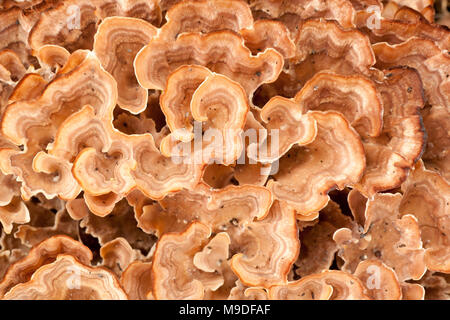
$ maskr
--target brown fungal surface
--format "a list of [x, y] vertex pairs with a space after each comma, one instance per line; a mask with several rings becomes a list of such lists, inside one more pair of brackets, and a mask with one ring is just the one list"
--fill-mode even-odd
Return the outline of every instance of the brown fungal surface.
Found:
[[0, 2], [0, 299], [93, 299], [318, 300], [415, 300], [450, 299], [450, 41], [448, 1], [416, 0], [60, 0], [5, 0]]

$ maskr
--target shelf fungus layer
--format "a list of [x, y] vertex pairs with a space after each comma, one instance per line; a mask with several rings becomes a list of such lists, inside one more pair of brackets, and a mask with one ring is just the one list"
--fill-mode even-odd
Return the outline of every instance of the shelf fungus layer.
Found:
[[19, 0], [2, 0], [0, 6], [0, 299], [153, 300], [444, 300], [450, 297], [450, 29], [448, 0]]

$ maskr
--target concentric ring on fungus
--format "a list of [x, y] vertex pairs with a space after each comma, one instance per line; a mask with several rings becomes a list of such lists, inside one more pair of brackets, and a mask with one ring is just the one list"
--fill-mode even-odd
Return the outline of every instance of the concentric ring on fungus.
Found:
[[155, 299], [402, 300], [449, 299], [450, 282], [450, 38], [448, 0], [3, 0], [0, 5], [0, 299]]

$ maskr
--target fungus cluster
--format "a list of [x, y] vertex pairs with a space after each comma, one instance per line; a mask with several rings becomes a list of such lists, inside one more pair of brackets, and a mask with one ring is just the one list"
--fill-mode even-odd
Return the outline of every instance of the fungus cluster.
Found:
[[450, 299], [450, 45], [449, 14], [446, 0], [183, 0], [3, 0], [0, 5], [0, 299], [375, 299]]

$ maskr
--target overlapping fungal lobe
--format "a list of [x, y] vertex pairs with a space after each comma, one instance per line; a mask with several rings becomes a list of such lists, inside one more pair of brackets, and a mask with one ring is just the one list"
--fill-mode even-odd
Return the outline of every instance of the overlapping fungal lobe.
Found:
[[402, 293], [402, 287], [393, 269], [388, 267], [379, 260], [364, 260], [359, 263], [355, 271], [354, 275], [362, 281], [367, 290], [366, 294], [373, 300], [401, 300], [403, 296]]
[[220, 30], [231, 30], [237, 32], [242, 29], [251, 27], [253, 23], [253, 19], [252, 14], [248, 6], [244, 1], [238, 0], [229, 1], [225, 0], [206, 1], [202, 0], [198, 1], [190, 0], [180, 2], [174, 5], [167, 11], [166, 16], [167, 21], [161, 28], [160, 37], [169, 41], [175, 40], [181, 33], [190, 32], [196, 32], [207, 33]]
[[272, 286], [286, 283], [289, 271], [298, 255], [300, 244], [298, 237], [298, 233], [295, 214], [294, 210], [275, 200], [267, 216], [247, 225], [246, 231], [233, 237], [236, 240], [232, 244], [232, 250], [238, 253], [233, 256], [231, 260], [231, 267], [242, 283], [248, 286], [263, 287], [268, 288]]
[[30, 197], [39, 191], [50, 197], [58, 195], [66, 199], [75, 198], [81, 190], [71, 173], [72, 165], [69, 161], [56, 157], [45, 152], [49, 145], [55, 141], [56, 134], [68, 117], [86, 105], [91, 105], [97, 116], [111, 119], [117, 96], [117, 88], [114, 79], [102, 69], [99, 62], [94, 55], [85, 51], [78, 51], [71, 56], [66, 65], [60, 72], [61, 74], [47, 86], [41, 96], [37, 99], [16, 101], [8, 106], [2, 120], [2, 133], [14, 143], [25, 146], [23, 151], [11, 156], [10, 162], [14, 168], [14, 173], [19, 176], [22, 183], [22, 194], [26, 197]]
[[79, 111], [74, 113], [70, 116], [61, 124], [61, 128], [56, 135], [54, 143], [48, 150], [49, 154], [73, 163], [72, 174], [84, 191], [91, 195], [96, 196], [107, 194], [111, 192], [118, 194], [127, 192], [135, 185], [130, 173], [130, 171], [134, 164], [130, 142], [120, 135], [113, 132], [109, 125], [96, 116], [93, 108], [89, 106], [85, 106]]
[[216, 164], [212, 163], [206, 167], [202, 177], [202, 181], [211, 187], [215, 189], [219, 189], [231, 184], [232, 184], [232, 180], [234, 175], [234, 168], [220, 164]]
[[160, 1], [158, 0], [121, 0], [117, 1], [105, 0], [93, 0], [97, 7], [96, 14], [99, 19], [103, 20], [107, 17], [121, 16], [137, 18], [151, 23], [156, 26], [160, 25], [162, 18], [161, 9], [159, 5]]
[[294, 97], [298, 92], [306, 83], [310, 79], [318, 72], [325, 71], [336, 73], [342, 75], [355, 75], [377, 76], [380, 72], [372, 67], [375, 63], [375, 57], [370, 42], [367, 37], [358, 30], [353, 28], [345, 29], [340, 26], [336, 21], [327, 21], [310, 19], [295, 24], [296, 35], [293, 39], [296, 49], [295, 55], [286, 61], [284, 69], [275, 82], [263, 85], [259, 95], [274, 96], [273, 92], [286, 97]]
[[[249, 105], [246, 93], [239, 84], [222, 75], [212, 73], [203, 67], [195, 66], [186, 66], [180, 68], [170, 76], [166, 92], [161, 99], [162, 109], [168, 116], [168, 123], [172, 133], [162, 139], [160, 148], [162, 153], [167, 156], [175, 156], [183, 158], [183, 162], [206, 163], [213, 161], [220, 164], [231, 164], [239, 157], [243, 149], [243, 145], [240, 136], [245, 123]], [[191, 92], [190, 88], [195, 85], [196, 79], [199, 83], [202, 77], [203, 81], [197, 87], [188, 101]], [[182, 100], [181, 106], [172, 102]], [[170, 93], [169, 89], [176, 91], [175, 93]]]
[[214, 273], [203, 271], [194, 265], [194, 255], [202, 250], [211, 234], [210, 228], [199, 222], [194, 222], [188, 226], [186, 230], [180, 233], [168, 233], [162, 236], [158, 243], [155, 251], [152, 269], [153, 283], [153, 294], [156, 299], [202, 299], [207, 289], [215, 290], [223, 284], [223, 280], [222, 276]]
[[254, 55], [264, 51], [268, 48], [273, 48], [279, 52], [286, 59], [293, 57], [295, 54], [295, 45], [290, 36], [290, 33], [286, 26], [281, 22], [273, 20], [258, 20], [253, 23], [253, 25], [244, 29], [240, 30], [240, 33], [244, 39], [246, 47], [250, 49]]
[[152, 262], [133, 261], [124, 271], [120, 279], [121, 284], [129, 299], [132, 300], [153, 300], [152, 289]]
[[164, 90], [169, 74], [182, 65], [202, 65], [214, 72], [222, 74], [239, 83], [250, 96], [261, 84], [275, 81], [284, 65], [283, 56], [275, 50], [270, 48], [255, 56], [251, 54], [250, 50], [244, 46], [242, 39], [238, 34], [230, 31], [215, 31], [207, 34], [193, 33], [183, 33], [174, 41], [168, 42], [158, 37], [151, 40], [149, 44], [142, 49], [136, 57], [134, 64], [138, 81], [144, 88]]
[[317, 136], [313, 142], [304, 147], [294, 147], [280, 159], [278, 172], [273, 175], [274, 179], [269, 181], [267, 185], [272, 192], [275, 198], [293, 207], [299, 215], [308, 215], [325, 207], [329, 199], [327, 192], [335, 188], [342, 189], [347, 185], [356, 184], [359, 180], [365, 167], [365, 159], [364, 150], [359, 136], [342, 115], [332, 111], [324, 112], [314, 111], [310, 113], [317, 122]]
[[[366, 38], [358, 31], [354, 29], [345, 30], [335, 22], [331, 21], [323, 21], [311, 19], [299, 24], [299, 31], [297, 36], [294, 41], [296, 45], [297, 49], [295, 61], [301, 62], [312, 56], [323, 53], [327, 54], [332, 58], [343, 58], [349, 65], [348, 71], [356, 71], [362, 73], [367, 73], [369, 68], [375, 63], [375, 57], [373, 53], [370, 49], [370, 45]], [[349, 48], [344, 48], [349, 45]]]
[[401, 284], [402, 294], [402, 300], [424, 300], [425, 298], [425, 289], [422, 285], [415, 283], [412, 284], [410, 283], [405, 282]]
[[143, 111], [147, 104], [147, 89], [141, 88], [136, 79], [134, 73], [133, 62], [137, 52], [155, 36], [158, 29], [146, 21], [134, 18], [118, 17], [111, 17], [104, 20], [99, 26], [94, 39], [93, 50], [106, 70], [115, 78], [118, 88], [120, 88], [117, 102], [120, 107], [133, 113], [138, 113]]
[[[92, 195], [87, 192], [83, 192], [83, 200], [87, 210], [100, 217], [104, 217], [110, 214], [114, 210], [115, 206], [119, 201], [123, 199], [123, 195], [121, 195], [111, 192], [105, 194], [99, 195]], [[82, 213], [83, 214], [87, 213], [84, 210]]]
[[37, 270], [44, 265], [54, 262], [58, 255], [63, 254], [74, 257], [83, 264], [89, 264], [93, 257], [91, 250], [79, 242], [72, 239], [66, 236], [54, 236], [45, 240], [30, 250], [27, 256], [10, 266], [5, 275], [0, 283], [0, 295], [2, 298], [13, 288], [17, 285], [23, 283], [27, 283], [35, 272]]
[[328, 270], [320, 273], [312, 274], [295, 281], [289, 282], [285, 285], [279, 286], [274, 286], [269, 289], [269, 299], [280, 300], [368, 300], [369, 298], [365, 293], [365, 288], [363, 283], [356, 277], [348, 273], [338, 270]]
[[290, 75], [299, 82], [299, 86], [297, 90], [318, 72], [325, 70], [332, 71], [344, 75], [357, 74], [370, 75], [375, 72], [371, 67], [375, 64], [375, 56], [368, 40], [361, 32], [355, 29], [343, 29], [334, 21], [307, 20], [298, 25], [299, 30], [294, 42], [296, 46], [296, 56], [289, 61], [291, 66]]
[[[9, 96], [8, 103], [10, 103], [21, 100], [28, 100], [36, 98], [40, 96], [48, 82], [44, 77], [39, 74], [35, 73], [26, 73], [22, 78], [17, 84], [12, 92]], [[3, 105], [6, 107], [6, 103]]]
[[5, 233], [10, 234], [13, 228], [13, 224], [19, 224], [28, 223], [30, 220], [30, 216], [29, 211], [27, 207], [20, 197], [20, 185], [15, 180], [13, 175], [8, 175], [0, 174], [0, 222]]
[[[240, 185], [249, 184], [264, 186], [268, 178], [272, 171], [272, 163], [262, 163], [249, 157], [249, 148], [250, 144], [254, 144], [256, 150], [252, 150], [254, 155], [259, 151], [259, 145], [263, 142], [263, 146], [268, 144], [264, 142], [267, 141], [267, 131], [261, 122], [256, 119], [259, 117], [258, 110], [251, 108], [247, 115], [246, 122], [243, 131], [242, 138], [245, 146], [244, 150], [233, 169], [234, 171], [234, 178]], [[269, 155], [266, 151], [264, 155], [265, 156]], [[274, 149], [277, 150], [278, 146]]]
[[450, 73], [450, 57], [448, 52], [439, 48], [433, 41], [419, 38], [412, 38], [407, 41], [396, 45], [390, 45], [386, 43], [378, 43], [372, 46], [377, 58], [376, 68], [387, 68], [395, 66], [408, 66], [417, 70], [421, 77], [427, 102], [432, 105], [436, 105], [450, 107], [450, 79], [448, 76]]
[[163, 198], [168, 194], [184, 189], [193, 189], [200, 182], [205, 164], [188, 161], [186, 163], [163, 155], [157, 147], [154, 138], [149, 134], [133, 137], [133, 154], [136, 165], [131, 172], [136, 184], [137, 188], [142, 191], [145, 195], [153, 199], [158, 200]]
[[434, 1], [432, 0], [412, 0], [414, 1], [406, 0], [393, 0], [392, 2], [396, 3], [399, 6], [406, 6], [417, 11], [421, 13], [425, 16], [428, 21], [433, 22], [434, 18]]
[[18, 84], [24, 76], [26, 72], [25, 66], [23, 64], [19, 56], [13, 51], [8, 49], [0, 50], [0, 116], [2, 116], [4, 112], [5, 108], [8, 103]]
[[44, 265], [35, 271], [32, 278], [28, 281], [17, 285], [7, 292], [3, 298], [6, 300], [101, 300], [124, 300], [128, 298], [120, 285], [118, 281], [112, 273], [104, 269], [97, 267], [91, 267], [78, 262], [73, 256], [67, 255], [59, 255], [54, 262]]
[[421, 238], [425, 249], [425, 264], [429, 270], [448, 273], [450, 269], [449, 231], [450, 197], [450, 187], [447, 181], [437, 173], [426, 169], [420, 160], [414, 168], [407, 179], [402, 185], [403, 197], [401, 201], [399, 209], [401, 215], [406, 215], [413, 214], [417, 219], [421, 234]]
[[63, 68], [70, 56], [70, 54], [65, 48], [55, 45], [44, 45], [38, 49], [37, 54], [38, 59], [41, 66], [44, 66], [49, 69], [45, 71], [46, 76], [49, 77], [48, 73], [57, 73], [59, 69]]
[[151, 234], [146, 233], [140, 229], [134, 216], [134, 212], [133, 207], [130, 206], [124, 198], [114, 206], [114, 210], [106, 216], [102, 217], [91, 213], [80, 221], [80, 227], [85, 229], [85, 233], [97, 239], [99, 244], [102, 246], [117, 238], [124, 238], [129, 244], [131, 248], [139, 250], [144, 254], [149, 252], [154, 245], [155, 239]]
[[[418, 219], [411, 214], [401, 216], [399, 209], [402, 198], [401, 194], [382, 194], [376, 193], [373, 198], [367, 200], [364, 213], [364, 226], [355, 225], [352, 229], [346, 228], [339, 229], [334, 233], [333, 238], [339, 247], [338, 256], [344, 260], [341, 270], [353, 273], [361, 261], [372, 259], [380, 261], [394, 270], [400, 282], [411, 279], [420, 279], [426, 271], [424, 256], [425, 251], [422, 246]], [[358, 216], [357, 211], [353, 215]]]
[[332, 238], [335, 231], [340, 228], [345, 227], [351, 227], [351, 219], [343, 214], [338, 204], [330, 200], [325, 208], [321, 210], [317, 222], [315, 219], [313, 225], [303, 227], [299, 233], [300, 245], [300, 253], [295, 263], [296, 268], [294, 273], [302, 277], [312, 274], [321, 272], [330, 268], [332, 264], [338, 249], [336, 244]]
[[393, 189], [398, 187], [406, 179], [408, 172], [423, 153], [426, 136], [419, 111], [424, 105], [422, 83], [418, 73], [414, 70], [409, 68], [392, 68], [384, 71], [384, 78], [382, 82], [375, 81], [378, 94], [381, 98], [381, 102], [383, 106], [383, 125], [381, 134], [376, 137], [370, 137], [363, 142], [367, 161], [367, 166], [360, 182], [356, 185], [357, 189], [367, 196], [371, 196], [377, 192]]
[[435, 106], [425, 109], [422, 113], [424, 126], [427, 133], [427, 142], [425, 151], [422, 157], [426, 168], [437, 172], [448, 181], [450, 181], [450, 112], [447, 107], [439, 106]]
[[228, 298], [228, 300], [268, 300], [267, 290], [260, 288], [248, 287], [244, 286], [239, 280], [236, 282], [236, 286], [231, 289], [230, 294]]
[[248, 0], [251, 8], [255, 11], [261, 11], [272, 18], [279, 18], [288, 24], [289, 20], [299, 21], [314, 18], [322, 18], [326, 20], [336, 20], [343, 28], [349, 28], [354, 27], [354, 18], [355, 12], [351, 2], [346, 0], [307, 1], [303, 0], [285, 1], [263, 0]]
[[380, 95], [379, 95], [373, 82], [363, 76], [353, 75], [345, 76], [327, 72], [321, 72], [314, 75], [302, 88], [296, 95], [294, 99], [300, 106], [304, 110], [313, 110], [324, 111], [333, 110], [342, 113], [356, 131], [363, 137], [369, 136], [374, 137], [378, 136], [381, 132], [383, 124], [382, 120], [383, 112], [383, 107]]
[[448, 274], [428, 271], [420, 281], [420, 286], [423, 286], [424, 290], [424, 295], [425, 300], [447, 300], [450, 293], [450, 279]]
[[434, 41], [443, 49], [448, 49], [450, 44], [450, 34], [447, 27], [441, 25], [435, 24], [426, 20], [417, 12], [418, 19], [410, 19], [409, 14], [411, 10], [405, 7], [388, 14], [386, 13], [390, 8], [385, 7], [382, 13], [383, 16], [378, 16], [376, 11], [381, 12], [381, 10], [366, 10], [357, 13], [357, 27], [367, 35], [372, 43], [386, 42], [392, 45], [401, 43], [413, 37], [418, 37]]
[[38, 21], [30, 31], [29, 40], [30, 47], [34, 50], [38, 50], [42, 46], [46, 44], [55, 44], [64, 47], [71, 52], [80, 49], [91, 49], [93, 37], [94, 36], [98, 19], [95, 14], [96, 6], [92, 1], [82, 0], [78, 0], [73, 2], [62, 2], [50, 9], [41, 13]]
[[262, 108], [259, 115], [267, 131], [266, 138], [258, 144], [252, 142], [247, 149], [249, 158], [263, 163], [271, 163], [277, 160], [289, 151], [293, 145], [306, 145], [314, 141], [317, 134], [317, 126], [316, 121], [312, 115], [305, 113], [305, 108], [294, 101], [280, 96], [275, 96]]
[[159, 205], [154, 204], [144, 205], [139, 216], [135, 217], [146, 232], [154, 233], [159, 236], [167, 232], [180, 232], [184, 230], [187, 224], [194, 221], [198, 221], [212, 228], [212, 232], [217, 233], [223, 231], [227, 231], [232, 238], [235, 233], [238, 234], [242, 233], [246, 225], [256, 218], [262, 219], [268, 214], [272, 201], [272, 196], [269, 190], [264, 187], [247, 185], [239, 186], [235, 186], [231, 185], [219, 190], [210, 190], [210, 188], [202, 184], [192, 191], [183, 190], [172, 195], [170, 195], [159, 201]]
[[134, 261], [140, 258], [140, 251], [133, 249], [126, 239], [122, 237], [118, 237], [104, 244], [100, 249], [100, 255], [103, 260], [101, 265], [112, 271], [119, 277], [125, 269]]
[[202, 251], [198, 252], [194, 255], [193, 264], [199, 269], [206, 272], [215, 272], [220, 266], [222, 262], [228, 260], [229, 256], [229, 252], [230, 238], [226, 232], [221, 232], [216, 235], [209, 241], [208, 245], [204, 247]]
[[22, 62], [27, 67], [36, 61], [34, 57], [31, 55], [30, 48], [28, 42], [28, 32], [21, 23], [21, 10], [18, 8], [11, 8], [8, 10], [2, 10], [0, 13], [0, 20], [2, 21], [2, 25], [0, 27], [0, 50], [9, 49], [15, 52], [19, 57]]
[[[74, 239], [78, 239], [79, 232], [78, 231], [78, 224], [69, 216], [65, 210], [59, 210], [54, 216], [54, 220], [52, 224], [47, 226], [33, 225], [35, 223], [26, 224], [18, 226], [17, 230], [14, 234], [14, 237], [21, 240], [19, 241], [28, 246], [34, 246], [48, 238], [54, 236], [65, 235]], [[38, 214], [33, 207], [30, 211], [30, 216], [35, 216]], [[26, 205], [30, 206], [29, 201]], [[51, 210], [50, 214], [54, 214]]]
[[441, 12], [435, 19], [431, 0], [292, 0], [92, 0], [4, 0], [0, 7], [0, 299], [332, 299], [415, 300], [448, 298], [450, 280], [448, 127], [450, 31], [437, 23], [449, 17]]
[[37, 50], [42, 46], [48, 44], [53, 44], [61, 46], [72, 52], [78, 49], [92, 49], [95, 35], [99, 22], [109, 16], [127, 16], [140, 18], [159, 24], [161, 18], [159, 7], [155, 1], [131, 0], [116, 1], [106, 0], [97, 0], [93, 1], [83, 0], [77, 0], [69, 2], [61, 2], [41, 13], [38, 20], [31, 29], [28, 41], [32, 50]]
[[25, 67], [17, 54], [13, 51], [8, 49], [3, 49], [5, 50], [0, 51], [0, 81], [5, 82], [12, 83], [16, 82], [22, 78], [26, 71]]

